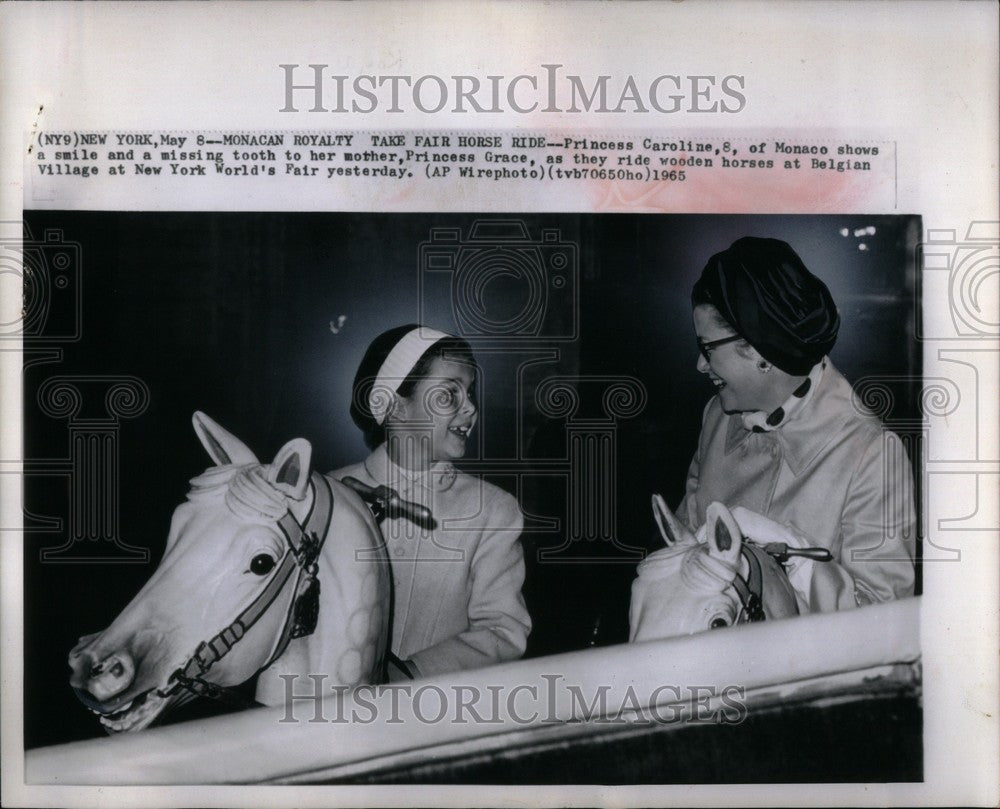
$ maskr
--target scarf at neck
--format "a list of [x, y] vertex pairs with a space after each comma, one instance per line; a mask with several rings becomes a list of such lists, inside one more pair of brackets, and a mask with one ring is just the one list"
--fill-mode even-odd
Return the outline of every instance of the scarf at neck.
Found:
[[792, 419], [811, 398], [818, 385], [826, 365], [825, 358], [814, 366], [805, 380], [799, 385], [782, 405], [769, 413], [762, 411], [751, 411], [741, 414], [744, 427], [751, 432], [768, 432], [778, 428]]

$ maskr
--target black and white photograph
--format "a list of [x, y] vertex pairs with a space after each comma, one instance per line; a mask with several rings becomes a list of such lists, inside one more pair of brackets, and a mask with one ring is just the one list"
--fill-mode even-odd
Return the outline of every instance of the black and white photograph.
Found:
[[4, 806], [586, 806], [997, 805], [1000, 672], [997, 663], [1000, 545], [998, 94], [997, 6], [986, 2], [510, 2], [0, 3], [0, 731]]
[[[915, 216], [803, 216], [160, 213], [28, 211], [32, 268], [79, 303], [40, 312], [25, 354], [25, 438], [30, 457], [49, 460], [26, 479], [25, 503], [32, 553], [25, 555], [25, 739], [29, 766], [40, 780], [89, 777], [141, 779], [146, 735], [185, 752], [146, 777], [182, 783], [298, 779], [323, 783], [714, 783], [920, 780], [922, 768], [919, 625], [919, 394], [921, 385], [914, 264], [921, 221]], [[385, 734], [378, 756], [340, 748], [342, 710]], [[282, 754], [240, 770], [248, 730]], [[330, 723], [327, 746], [296, 730], [318, 718]], [[257, 705], [290, 707], [241, 718], [239, 735], [225, 715]], [[342, 700], [318, 713], [307, 697], [317, 693]], [[411, 711], [403, 744], [392, 724]], [[566, 706], [594, 732], [565, 722]], [[708, 678], [704, 658], [723, 652]]]

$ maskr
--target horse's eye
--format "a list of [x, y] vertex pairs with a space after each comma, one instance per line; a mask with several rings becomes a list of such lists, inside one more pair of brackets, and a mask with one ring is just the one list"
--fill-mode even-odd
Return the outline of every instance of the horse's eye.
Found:
[[276, 563], [275, 559], [270, 555], [261, 553], [253, 557], [250, 564], [250, 572], [256, 575], [261, 576], [265, 575], [273, 569]]
[[715, 629], [724, 627], [729, 626], [725, 618], [720, 617], [716, 617], [711, 621], [710, 626], [711, 629]]

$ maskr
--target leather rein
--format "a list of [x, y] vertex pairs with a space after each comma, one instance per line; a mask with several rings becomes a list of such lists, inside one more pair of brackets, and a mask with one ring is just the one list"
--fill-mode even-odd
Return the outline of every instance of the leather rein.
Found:
[[317, 561], [330, 527], [334, 504], [331, 487], [325, 476], [312, 472], [310, 479], [314, 495], [312, 507], [304, 522], [300, 524], [288, 509], [276, 524], [286, 540], [285, 552], [266, 585], [254, 600], [229, 624], [209, 640], [201, 642], [189, 659], [172, 673], [165, 687], [157, 692], [163, 698], [181, 690], [241, 707], [249, 707], [252, 703], [233, 688], [209, 682], [203, 678], [213, 666], [226, 656], [277, 600], [289, 581], [294, 581], [294, 592], [300, 594], [292, 600], [281, 631], [267, 660], [253, 676], [264, 670], [283, 654], [292, 639], [310, 635], [315, 629], [318, 616], [320, 586]]
[[746, 623], [759, 622], [767, 620], [763, 609], [763, 579], [762, 570], [758, 558], [744, 545], [741, 549], [741, 556], [748, 564], [748, 573], [745, 579], [738, 571], [732, 583], [741, 604], [741, 612], [736, 623]]
[[[763, 605], [763, 575], [760, 561], [756, 554], [749, 550], [750, 540], [745, 539], [741, 549], [741, 557], [747, 561], [748, 573], [745, 579], [738, 571], [732, 583], [741, 604], [741, 612], [736, 623], [748, 623], [766, 621]], [[823, 562], [832, 561], [832, 555], [827, 549], [819, 547], [791, 548], [785, 543], [774, 542], [761, 545], [753, 542], [752, 546], [767, 554], [781, 565], [792, 556], [800, 556]]]

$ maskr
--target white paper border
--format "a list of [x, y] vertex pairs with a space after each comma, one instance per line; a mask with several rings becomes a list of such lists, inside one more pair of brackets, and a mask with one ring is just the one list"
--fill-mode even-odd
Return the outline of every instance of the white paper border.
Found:
[[[307, 129], [318, 125], [306, 116], [278, 113], [277, 64], [322, 62], [345, 73], [517, 74], [556, 61], [581, 74], [746, 74], [748, 107], [736, 116], [536, 115], [469, 116], [378, 113], [335, 121], [343, 129], [669, 128], [740, 129], [780, 125], [861, 130], [896, 141], [899, 155], [898, 209], [893, 212], [922, 214], [925, 228], [964, 231], [973, 220], [997, 221], [997, 6], [989, 2], [750, 2], [719, 4], [689, 3], [432, 3], [414, 7], [399, 3], [307, 4], [5, 4], [0, 7], [0, 101], [3, 113], [0, 219], [20, 217], [23, 138], [39, 120], [68, 129]], [[925, 572], [924, 616], [925, 785], [601, 788], [508, 788], [495, 792], [457, 788], [378, 790], [303, 788], [279, 793], [255, 788], [44, 789], [20, 787], [20, 544], [16, 535], [4, 534], [3, 541], [3, 788], [6, 805], [328, 804], [491, 803], [623, 804], [673, 802], [697, 803], [994, 804], [998, 801], [997, 574], [996, 534], [964, 545], [960, 574]], [[2, 458], [19, 457], [19, 363], [3, 351]], [[6, 515], [19, 510], [20, 488], [4, 479], [1, 505]], [[982, 440], [996, 459], [997, 423]], [[927, 300], [924, 320], [943, 314]], [[4, 323], [16, 302], [4, 296]]]

